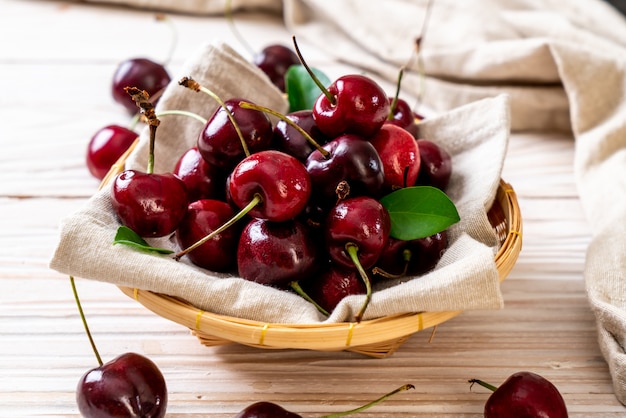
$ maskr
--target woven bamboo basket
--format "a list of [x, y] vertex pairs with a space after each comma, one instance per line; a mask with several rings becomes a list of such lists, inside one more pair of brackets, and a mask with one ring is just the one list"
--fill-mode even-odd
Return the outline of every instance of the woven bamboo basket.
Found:
[[[382, 358], [391, 355], [414, 333], [434, 327], [459, 315], [463, 311], [419, 312], [394, 315], [358, 322], [311, 324], [268, 323], [215, 314], [201, 310], [178, 298], [143, 290], [119, 286], [121, 291], [158, 315], [189, 328], [204, 346], [217, 346], [235, 343], [265, 349], [300, 349], [322, 351], [352, 351], [371, 357]], [[520, 210], [515, 192], [511, 185], [501, 179], [493, 205], [487, 214], [501, 245], [495, 256], [495, 261], [501, 283], [505, 279], [515, 264], [522, 246], [522, 223]], [[110, 170], [102, 182], [103, 186], [124, 169], [124, 161], [135, 146], [131, 147]]]

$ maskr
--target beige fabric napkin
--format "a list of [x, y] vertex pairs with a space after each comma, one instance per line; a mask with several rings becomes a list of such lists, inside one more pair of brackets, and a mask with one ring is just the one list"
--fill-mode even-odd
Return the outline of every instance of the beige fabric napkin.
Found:
[[[597, 318], [599, 342], [612, 374], [616, 396], [622, 403], [626, 402], [626, 207], [626, 20], [604, 2], [595, 0], [561, 1], [493, 1], [463, 2], [435, 0], [422, 46], [423, 64], [427, 77], [422, 93], [426, 105], [440, 112], [482, 98], [505, 92], [511, 97], [512, 128], [516, 130], [572, 130], [576, 141], [575, 175], [581, 199], [594, 234], [587, 253], [585, 276], [590, 303]], [[285, 0], [285, 20], [293, 32], [320, 46], [333, 45], [327, 51], [338, 59], [377, 73], [392, 80], [400, 66], [408, 62], [411, 69], [417, 70], [417, 61], [411, 54], [412, 43], [420, 35], [427, 1], [340, 1], [331, 3], [318, 0]], [[421, 89], [420, 78], [413, 72], [404, 78], [403, 87], [416, 95]]]
[[[411, 280], [377, 291], [364, 317], [369, 318], [405, 312], [501, 308], [502, 301], [494, 258], [498, 241], [485, 213], [494, 201], [509, 137], [509, 113], [507, 96], [498, 96], [473, 103], [453, 110], [425, 122], [422, 129], [425, 136], [437, 141], [452, 155], [453, 173], [449, 194], [455, 203], [462, 220], [450, 229], [451, 245], [436, 271], [419, 279]], [[329, 318], [322, 317], [314, 307], [299, 296], [234, 277], [214, 274], [194, 266], [184, 258], [178, 263], [170, 257], [142, 253], [126, 247], [111, 244], [119, 223], [111, 208], [108, 187], [104, 187], [79, 212], [69, 215], [63, 222], [59, 244], [51, 261], [51, 267], [61, 272], [80, 277], [110, 282], [119, 285], [149, 290], [183, 298], [202, 310], [266, 322], [295, 323], [313, 323], [327, 321], [350, 321], [362, 304], [363, 296], [347, 297]], [[206, 94], [189, 91], [176, 83], [183, 76], [191, 76], [223, 98], [242, 97], [282, 112], [286, 112], [286, 102], [279, 91], [271, 85], [259, 69], [247, 62], [230, 47], [223, 44], [208, 44], [200, 48], [166, 90], [157, 107], [157, 111], [172, 109], [187, 110], [209, 117], [216, 105]], [[185, 116], [162, 117], [157, 133], [155, 172], [170, 171], [184, 151], [195, 144], [202, 125], [195, 120]], [[148, 135], [145, 129], [140, 142], [127, 161], [127, 168], [145, 170], [148, 150]], [[175, 241], [167, 238], [151, 241], [156, 246], [175, 248]]]

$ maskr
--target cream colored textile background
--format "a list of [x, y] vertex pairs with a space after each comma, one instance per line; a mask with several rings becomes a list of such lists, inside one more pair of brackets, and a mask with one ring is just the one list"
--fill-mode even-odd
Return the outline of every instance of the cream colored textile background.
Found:
[[[613, 375], [616, 394], [622, 403], [626, 402], [626, 212], [626, 20], [601, 0], [483, 0], [468, 2], [436, 0], [422, 47], [424, 68], [427, 75], [423, 98], [428, 108], [440, 112], [486, 97], [506, 93], [510, 99], [511, 125], [514, 130], [548, 131], [553, 130], [571, 130], [576, 140], [575, 172], [581, 200], [595, 236], [588, 249], [585, 275], [590, 303], [598, 319], [599, 341]], [[286, 25], [296, 34], [314, 43], [338, 59], [394, 80], [400, 65], [408, 63], [411, 70], [417, 68], [412, 46], [420, 33], [427, 1], [380, 0], [284, 0], [282, 6]], [[402, 86], [416, 95], [421, 82], [415, 72], [408, 71]], [[220, 13], [215, 2], [194, 2], [194, 13]], [[142, 1], [142, 6], [165, 7], [184, 3], [188, 12], [192, 2]], [[267, 0], [268, 5], [280, 7], [279, 2]], [[249, 3], [257, 6], [262, 0]], [[247, 1], [240, 0], [238, 8]]]

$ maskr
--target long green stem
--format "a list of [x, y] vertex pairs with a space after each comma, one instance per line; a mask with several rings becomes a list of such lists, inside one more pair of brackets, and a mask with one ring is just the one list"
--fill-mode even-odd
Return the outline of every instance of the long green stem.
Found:
[[405, 68], [403, 66], [399, 71], [396, 84], [396, 90], [390, 107], [390, 111], [388, 116], [388, 120], [392, 120], [394, 119], [394, 115], [397, 105], [401, 88], [401, 84]]
[[177, 261], [182, 257], [210, 240], [225, 230], [233, 225], [238, 221], [244, 217], [248, 212], [263, 201], [262, 197], [258, 194], [255, 194], [252, 200], [234, 216], [228, 221], [189, 247], [175, 254], [173, 258]]
[[179, 115], [191, 117], [195, 119], [204, 124], [206, 124], [208, 120], [199, 115], [193, 112], [181, 110], [177, 110], [173, 109], [175, 110], [165, 110], [157, 113], [157, 117], [160, 117], [166, 115]]
[[330, 93], [327, 88], [323, 85], [319, 79], [308, 65], [304, 59], [299, 49], [295, 36], [292, 37], [295, 51], [301, 63], [309, 74], [314, 82], [319, 88], [329, 101], [331, 104], [335, 105], [337, 100], [335, 96]]
[[103, 366], [103, 362], [93, 339], [84, 314], [80, 301], [76, 287], [74, 277], [70, 275], [70, 282], [72, 287], [74, 298], [76, 302], [80, 316], [82, 321], [88, 338], [97, 360], [100, 366]]
[[369, 278], [362, 265], [358, 257], [358, 246], [353, 243], [347, 243], [345, 248], [361, 277], [366, 287], [366, 297], [364, 302], [360, 310], [355, 317], [355, 322], [360, 322], [371, 299], [372, 295], [371, 283]]
[[326, 415], [320, 418], [333, 418], [345, 416], [361, 412], [370, 408], [384, 401], [390, 397], [402, 391], [410, 390], [416, 388], [411, 384], [406, 384], [367, 404], [357, 408], [347, 411]]
[[322, 314], [326, 316], [330, 316], [330, 313], [327, 311], [322, 307], [305, 292], [297, 281], [291, 281], [290, 286], [295, 292], [306, 300], [314, 305]]
[[243, 47], [253, 56], [255, 55], [255, 51], [252, 47], [241, 34], [236, 27], [232, 11], [232, 0], [225, 0], [225, 7], [224, 12], [226, 19], [230, 26], [232, 32], [238, 40]]

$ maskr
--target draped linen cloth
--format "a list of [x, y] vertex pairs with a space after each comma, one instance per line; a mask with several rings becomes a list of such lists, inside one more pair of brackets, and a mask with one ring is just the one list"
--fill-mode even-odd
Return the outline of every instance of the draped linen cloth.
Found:
[[[511, 128], [515, 131], [549, 132], [555, 130], [571, 132], [575, 140], [574, 170], [580, 198], [593, 233], [587, 252], [584, 274], [590, 305], [597, 319], [599, 344], [612, 373], [616, 397], [626, 404], [626, 204], [626, 19], [607, 3], [599, 0], [479, 0], [471, 2], [436, 0], [431, 9], [426, 32], [421, 40], [420, 59], [415, 55], [415, 40], [422, 35], [423, 22], [428, 9], [426, 0], [337, 0], [330, 2], [322, 0], [267, 0], [264, 6], [281, 10], [287, 27], [295, 34], [318, 46], [336, 59], [390, 80], [396, 80], [399, 67], [407, 65], [402, 89], [420, 96], [425, 107], [440, 114], [478, 100], [505, 94], [509, 99]], [[176, 4], [186, 4], [178, 10], [200, 14], [222, 13], [224, 5], [219, 2], [142, 0], [141, 7], [177, 9]], [[233, 9], [244, 8], [247, 0], [239, 0]], [[263, 0], [250, 1], [251, 6], [258, 6]], [[420, 76], [420, 67], [426, 75]]]

